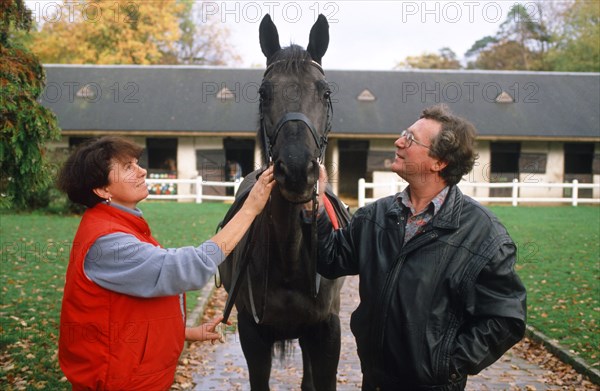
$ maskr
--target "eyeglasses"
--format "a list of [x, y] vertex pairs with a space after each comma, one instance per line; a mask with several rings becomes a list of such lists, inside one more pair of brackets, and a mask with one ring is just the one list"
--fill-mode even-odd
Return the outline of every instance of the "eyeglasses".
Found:
[[408, 148], [412, 145], [413, 141], [416, 144], [431, 150], [431, 147], [424, 144], [420, 142], [415, 139], [413, 133], [408, 131], [409, 130], [405, 130], [401, 132], [400, 137], [400, 138], [405, 137], [407, 141], [406, 148]]

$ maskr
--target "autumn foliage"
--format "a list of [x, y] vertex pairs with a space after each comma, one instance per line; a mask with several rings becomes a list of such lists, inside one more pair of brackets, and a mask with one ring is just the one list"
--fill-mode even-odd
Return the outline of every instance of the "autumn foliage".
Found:
[[44, 22], [40, 32], [35, 35], [33, 45], [34, 51], [46, 63], [98, 64], [131, 64], [144, 65], [160, 63], [163, 56], [174, 50], [174, 45], [180, 36], [179, 22], [177, 16], [185, 5], [174, 0], [149, 1], [111, 0], [109, 1], [89, 1], [64, 4], [55, 10], [53, 15], [44, 15]]
[[20, 43], [18, 33], [23, 30], [27, 31], [31, 25], [31, 15], [24, 5], [22, 0], [3, 0], [0, 6], [0, 125], [1, 132], [0, 147], [1, 176], [0, 183], [0, 206], [21, 209], [39, 206], [40, 195], [51, 185], [51, 177], [45, 153], [45, 142], [59, 138], [60, 132], [54, 114], [39, 103], [38, 99], [43, 91], [45, 79], [44, 71], [38, 59]]

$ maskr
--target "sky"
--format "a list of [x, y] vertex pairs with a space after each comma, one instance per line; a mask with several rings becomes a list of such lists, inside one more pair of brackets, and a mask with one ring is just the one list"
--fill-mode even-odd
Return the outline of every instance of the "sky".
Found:
[[[479, 39], [487, 35], [495, 35], [515, 1], [352, 1], [310, 1], [228, 1], [204, 2], [200, 6], [204, 18], [212, 17], [227, 27], [231, 33], [232, 44], [238, 49], [243, 61], [242, 66], [264, 65], [265, 59], [260, 49], [258, 31], [262, 17], [269, 13], [278, 28], [281, 46], [288, 46], [291, 42], [306, 47], [310, 30], [320, 12], [327, 17], [330, 27], [330, 41], [329, 48], [323, 59], [323, 66], [329, 69], [355, 69], [388, 70], [393, 68], [408, 56], [415, 56], [427, 52], [437, 53], [442, 47], [450, 47], [462, 61], [464, 53]], [[534, 2], [522, 2], [531, 16], [535, 18]]]
[[[390, 70], [408, 56], [417, 56], [425, 52], [436, 53], [445, 46], [453, 50], [465, 65], [464, 53], [479, 39], [489, 35], [495, 35], [501, 23], [506, 20], [509, 9], [516, 3], [523, 4], [531, 17], [535, 20], [536, 14], [534, 2], [511, 0], [481, 1], [472, 0], [456, 1], [423, 0], [417, 1], [394, 0], [382, 1], [318, 1], [314, 0], [282, 1], [261, 0], [257, 1], [202, 1], [198, 0], [194, 11], [196, 18], [204, 19], [209, 18], [215, 23], [227, 27], [230, 32], [231, 43], [243, 61], [236, 66], [249, 67], [264, 67], [265, 59], [260, 49], [258, 32], [261, 19], [268, 13], [278, 28], [281, 46], [288, 46], [291, 42], [306, 47], [311, 27], [320, 13], [326, 16], [330, 26], [330, 41], [329, 48], [323, 59], [323, 66], [328, 69], [359, 70]], [[28, 0], [26, 5], [33, 10], [34, 19], [43, 22], [61, 0]], [[155, 0], [132, 0], [132, 5], [139, 1], [159, 1]], [[76, 5], [80, 0], [67, 0]]]

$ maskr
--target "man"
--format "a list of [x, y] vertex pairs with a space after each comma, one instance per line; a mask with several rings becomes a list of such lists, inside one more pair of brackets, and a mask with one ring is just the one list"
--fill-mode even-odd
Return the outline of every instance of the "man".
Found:
[[[410, 184], [403, 192], [377, 201], [357, 211], [347, 227], [334, 231], [326, 213], [319, 213], [319, 273], [328, 278], [359, 274], [360, 278], [359, 290], [361, 303], [351, 317], [351, 328], [356, 339], [363, 375], [363, 390], [461, 390], [465, 388], [468, 375], [476, 374], [491, 364], [523, 337], [525, 328], [526, 306], [526, 291], [514, 270], [516, 247], [506, 230], [492, 213], [471, 198], [463, 195], [456, 185], [472, 168], [477, 155], [474, 150], [475, 130], [472, 124], [450, 113], [445, 106], [436, 106], [424, 110], [420, 118], [395, 140], [396, 154], [391, 169]], [[321, 187], [326, 179], [322, 168]]]

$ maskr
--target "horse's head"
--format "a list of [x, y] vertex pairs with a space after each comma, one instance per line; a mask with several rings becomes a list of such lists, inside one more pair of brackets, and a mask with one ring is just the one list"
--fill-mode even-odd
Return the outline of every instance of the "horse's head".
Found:
[[332, 110], [330, 96], [331, 92], [321, 67], [321, 60], [327, 49], [329, 40], [328, 23], [324, 16], [320, 15], [311, 30], [307, 50], [295, 45], [284, 48], [280, 47], [277, 29], [269, 15], [265, 15], [260, 26], [260, 40], [261, 48], [267, 59], [267, 66], [260, 90], [260, 137], [267, 162], [272, 161], [274, 165], [274, 174], [283, 198], [294, 203], [302, 203], [310, 200], [318, 177], [318, 165], [324, 157], [327, 135], [330, 129]]

